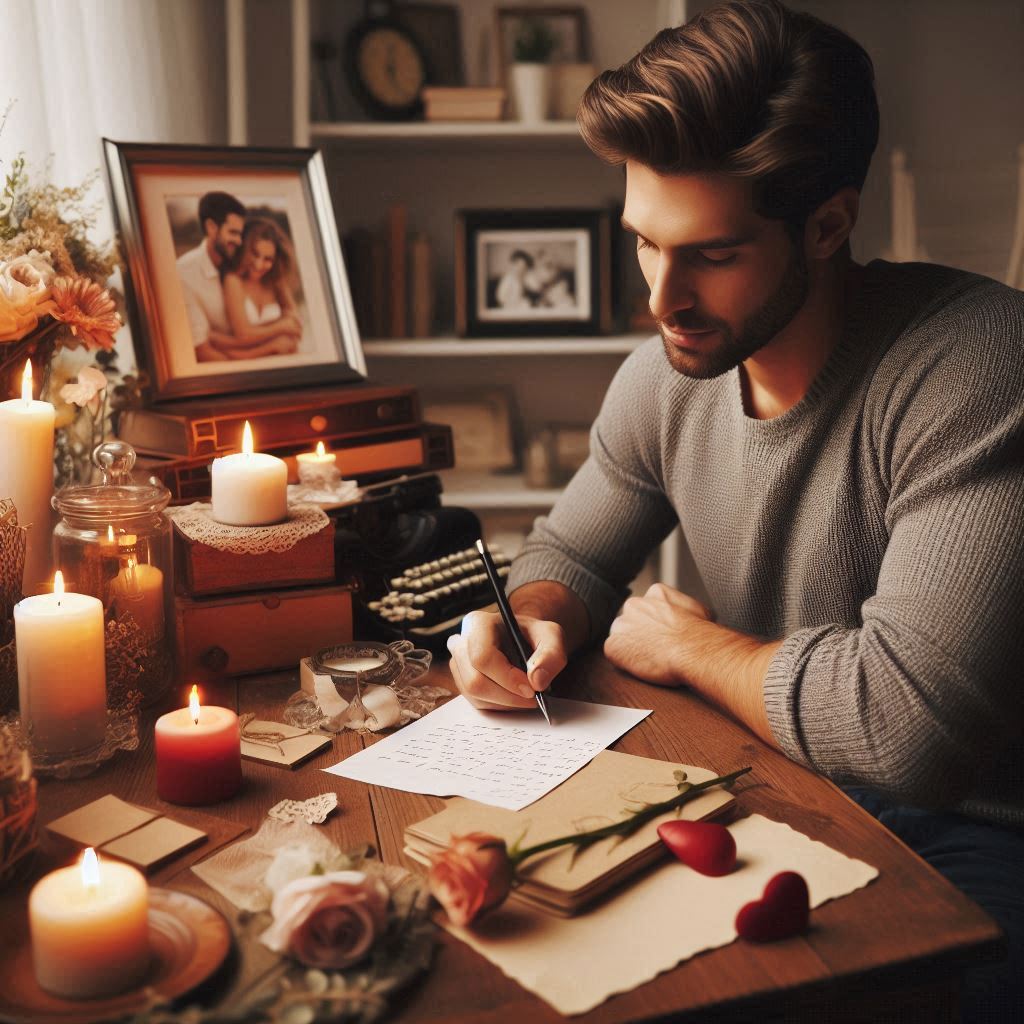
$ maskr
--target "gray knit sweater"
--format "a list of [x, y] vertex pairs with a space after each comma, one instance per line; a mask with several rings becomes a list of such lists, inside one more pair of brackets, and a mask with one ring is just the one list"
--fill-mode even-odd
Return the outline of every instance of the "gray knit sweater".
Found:
[[639, 348], [619, 369], [592, 430], [590, 455], [548, 517], [539, 519], [513, 567], [508, 590], [539, 578], [563, 582], [586, 602], [595, 635], [603, 635], [645, 558], [677, 523], [681, 525], [720, 623], [764, 639], [785, 639], [764, 680], [764, 699], [773, 736], [788, 756], [837, 781], [869, 785], [912, 804], [951, 808], [1000, 822], [1024, 823], [1024, 423], [1024, 294], [981, 277], [934, 265], [874, 262], [866, 268], [863, 293], [845, 331], [805, 398], [777, 419], [754, 420], [743, 412], [738, 371], [700, 382], [673, 372], [658, 337]]

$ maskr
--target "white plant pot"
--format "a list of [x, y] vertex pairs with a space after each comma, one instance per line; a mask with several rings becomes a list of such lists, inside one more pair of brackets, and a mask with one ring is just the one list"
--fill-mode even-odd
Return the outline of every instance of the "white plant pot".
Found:
[[511, 82], [517, 117], [520, 121], [534, 123], [547, 120], [549, 113], [551, 90], [551, 71], [549, 65], [538, 63], [514, 63], [511, 68]]

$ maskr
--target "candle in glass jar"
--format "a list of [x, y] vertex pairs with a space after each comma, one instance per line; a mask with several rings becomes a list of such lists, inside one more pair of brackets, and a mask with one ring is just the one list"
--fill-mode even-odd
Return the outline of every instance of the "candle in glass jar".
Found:
[[211, 466], [213, 519], [228, 525], [245, 526], [268, 525], [287, 519], [287, 468], [284, 461], [268, 454], [255, 452], [251, 428], [247, 420], [243, 432], [243, 452], [215, 459]]
[[164, 633], [164, 573], [158, 568], [148, 564], [137, 564], [134, 553], [125, 557], [125, 563], [110, 585], [115, 611], [118, 619], [130, 614], [148, 639], [160, 639]]
[[236, 793], [241, 783], [241, 740], [239, 722], [236, 714], [228, 709], [214, 706], [200, 706], [197, 687], [193, 685], [188, 707], [164, 715], [156, 722], [155, 737], [158, 796], [164, 800], [181, 805], [205, 805], [228, 799]]
[[52, 404], [32, 399], [32, 368], [30, 360], [26, 365], [22, 380], [22, 397], [0, 403], [0, 482], [0, 497], [11, 497], [17, 510], [19, 525], [28, 527], [27, 546], [22, 585], [22, 592], [28, 595], [37, 594], [48, 582], [50, 567], [50, 521], [53, 486], [54, 436], [55, 411]]
[[65, 591], [62, 572], [55, 574], [53, 593], [27, 597], [14, 606], [20, 709], [33, 751], [50, 754], [67, 754], [97, 746], [104, 740], [106, 728], [106, 695], [103, 603], [94, 597]]
[[142, 874], [131, 866], [111, 861], [100, 863], [93, 849], [87, 848], [80, 863], [48, 873], [33, 887], [29, 899], [29, 918], [34, 969], [39, 985], [50, 993], [74, 1000], [114, 994], [142, 983], [150, 967], [147, 884]]

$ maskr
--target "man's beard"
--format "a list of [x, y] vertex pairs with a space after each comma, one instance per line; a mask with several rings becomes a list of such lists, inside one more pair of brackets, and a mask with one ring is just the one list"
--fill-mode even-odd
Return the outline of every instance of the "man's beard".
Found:
[[226, 242], [218, 238], [214, 239], [214, 247], [224, 263], [230, 263], [238, 248], [237, 243]]
[[779, 287], [762, 305], [747, 318], [737, 335], [725, 321], [710, 319], [694, 320], [678, 313], [667, 319], [668, 324], [680, 331], [718, 330], [721, 339], [715, 348], [704, 352], [684, 351], [677, 347], [665, 334], [665, 320], [658, 323], [668, 361], [676, 371], [694, 379], [710, 379], [730, 371], [765, 346], [788, 325], [807, 300], [809, 282], [806, 261], [799, 246], [794, 244], [791, 257]]

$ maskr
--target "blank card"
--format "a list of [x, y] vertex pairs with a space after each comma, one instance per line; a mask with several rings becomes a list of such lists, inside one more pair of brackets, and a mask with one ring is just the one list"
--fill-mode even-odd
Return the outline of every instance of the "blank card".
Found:
[[158, 817], [157, 812], [132, 805], [114, 796], [109, 794], [57, 819], [46, 826], [50, 832], [67, 838], [80, 845], [98, 847], [131, 831]]

